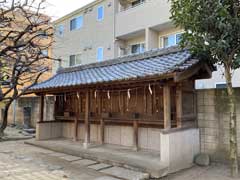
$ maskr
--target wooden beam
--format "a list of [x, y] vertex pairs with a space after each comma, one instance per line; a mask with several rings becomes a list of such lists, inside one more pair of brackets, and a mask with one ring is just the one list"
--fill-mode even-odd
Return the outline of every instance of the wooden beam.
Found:
[[134, 120], [133, 123], [134, 134], [133, 135], [134, 138], [132, 139], [134, 140], [133, 145], [135, 151], [138, 151], [139, 148], [138, 143], [138, 121], [136, 120]]
[[195, 89], [194, 94], [194, 106], [193, 104], [194, 108], [194, 112], [195, 122], [195, 127], [198, 127], [197, 114], [197, 109], [198, 111], [197, 104], [197, 93]]
[[168, 85], [164, 85], [163, 89], [163, 93], [164, 109], [164, 129], [171, 129], [171, 105], [170, 86]]
[[188, 79], [198, 73], [199, 70], [200, 72], [200, 69], [205, 68], [203, 64], [204, 63], [198, 63], [196, 64], [190, 68], [182, 72], [178, 73], [177, 72], [174, 78], [174, 81], [177, 82], [178, 82]]
[[183, 107], [182, 98], [182, 88], [181, 86], [177, 86], [176, 91], [176, 112], [177, 126], [178, 128], [182, 126], [182, 118], [183, 114], [182, 105]]
[[88, 146], [90, 143], [90, 131], [89, 116], [89, 111], [90, 97], [89, 98], [90, 94], [88, 89], [86, 92], [85, 108], [85, 137], [84, 142], [83, 146], [84, 144], [84, 148], [88, 148]]
[[98, 114], [101, 115], [102, 109], [102, 93], [100, 90], [97, 95], [98, 109]]
[[40, 100], [40, 118], [39, 122], [43, 122], [44, 120], [44, 95], [41, 95]]
[[77, 97], [75, 101], [75, 111], [76, 115], [75, 113], [74, 129], [74, 141], [77, 141], [78, 137], [78, 121], [80, 118], [80, 114], [79, 99], [81, 97]]
[[104, 121], [103, 117], [102, 119], [101, 117], [100, 124], [100, 143], [103, 144], [104, 144], [104, 135], [105, 137], [104, 130], [105, 126]]

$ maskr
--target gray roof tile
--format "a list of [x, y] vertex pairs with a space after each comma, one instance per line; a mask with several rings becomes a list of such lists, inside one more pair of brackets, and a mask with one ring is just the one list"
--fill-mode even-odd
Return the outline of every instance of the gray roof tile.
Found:
[[44, 82], [38, 84], [32, 87], [31, 90], [37, 90], [53, 88], [74, 86], [92, 84], [105, 82], [120, 81], [131, 79], [139, 78], [143, 78], [147, 76], [154, 76], [159, 75], [159, 76], [177, 71], [182, 71], [186, 69], [199, 62], [199, 59], [193, 59], [191, 53], [187, 50], [181, 50], [177, 47], [173, 47], [160, 50], [155, 50], [136, 55], [132, 55], [118, 58], [98, 63], [91, 64], [72, 67], [59, 70], [56, 75]]

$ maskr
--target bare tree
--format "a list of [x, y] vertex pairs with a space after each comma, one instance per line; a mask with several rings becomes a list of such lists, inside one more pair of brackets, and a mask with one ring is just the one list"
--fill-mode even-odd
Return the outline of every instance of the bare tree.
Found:
[[39, 78], [48, 71], [52, 60], [46, 53], [51, 46], [52, 43], [53, 29], [50, 24], [50, 18], [40, 12], [44, 11], [45, 1], [43, 0], [35, 1], [37, 0], [0, 0], [0, 101], [4, 108], [3, 111], [2, 120], [0, 124], [0, 137], [3, 136], [3, 133], [7, 125], [8, 119], [8, 111], [10, 106], [13, 101], [24, 95], [29, 88], [39, 81]]

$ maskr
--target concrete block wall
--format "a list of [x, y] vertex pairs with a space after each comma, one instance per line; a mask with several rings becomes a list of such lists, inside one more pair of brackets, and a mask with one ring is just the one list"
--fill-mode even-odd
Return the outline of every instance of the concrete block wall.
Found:
[[[228, 100], [226, 90], [222, 89], [223, 90], [215, 89], [209, 90], [198, 90], [197, 97], [198, 95], [198, 125], [200, 129], [200, 136], [201, 152], [207, 153], [211, 155], [213, 160], [221, 160], [225, 161], [228, 157], [229, 143], [229, 125], [230, 117], [228, 104]], [[235, 92], [235, 96], [237, 105], [236, 109], [237, 111], [237, 115], [238, 141], [238, 152], [240, 158], [240, 89], [236, 87]]]

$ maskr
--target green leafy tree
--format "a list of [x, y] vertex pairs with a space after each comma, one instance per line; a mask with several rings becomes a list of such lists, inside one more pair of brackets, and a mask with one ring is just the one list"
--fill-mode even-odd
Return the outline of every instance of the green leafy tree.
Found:
[[232, 79], [233, 71], [240, 67], [240, 4], [239, 0], [171, 0], [171, 9], [172, 19], [176, 26], [183, 28], [185, 32], [182, 37], [180, 44], [183, 47], [189, 47], [195, 54], [204, 58], [212, 64], [221, 64], [224, 68], [224, 74], [227, 84], [227, 90], [229, 99], [230, 119], [229, 125], [230, 127], [230, 149], [229, 153], [231, 162], [231, 170], [232, 176], [238, 176], [238, 167], [237, 136], [236, 104], [234, 94], [234, 90], [232, 84]]

